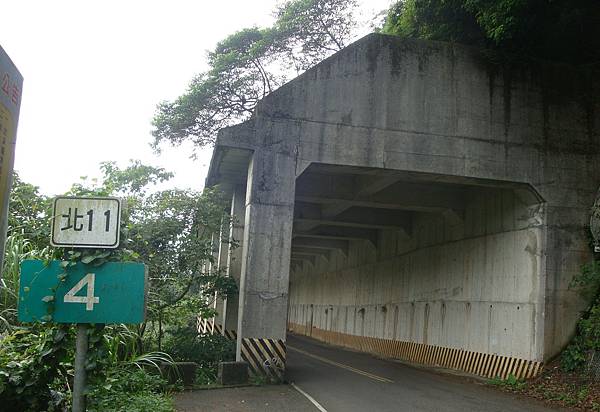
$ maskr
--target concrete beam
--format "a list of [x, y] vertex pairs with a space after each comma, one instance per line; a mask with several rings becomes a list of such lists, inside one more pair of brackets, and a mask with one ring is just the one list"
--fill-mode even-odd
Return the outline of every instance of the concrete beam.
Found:
[[319, 249], [315, 249], [307, 247], [299, 247], [292, 245], [292, 255], [304, 255], [321, 256], [328, 260], [330, 259], [331, 253], [329, 250]]
[[336, 226], [343, 227], [349, 227], [371, 229], [394, 229], [404, 231], [406, 228], [387, 224], [382, 224], [366, 223], [335, 220], [302, 219], [295, 219], [293, 224], [298, 224], [299, 231], [306, 230], [305, 224], [310, 226], [310, 228], [320, 225]]
[[323, 190], [301, 191], [297, 192], [296, 201], [320, 204], [324, 205], [322, 213], [325, 216], [334, 216], [342, 204], [349, 207], [354, 206], [385, 209], [404, 210], [433, 213], [443, 213], [449, 210], [454, 210], [460, 214], [464, 208], [463, 191], [447, 190], [438, 190], [429, 186], [403, 183], [393, 185], [389, 190], [370, 196], [359, 197], [342, 192]]
[[291, 258], [291, 260], [298, 261], [303, 261], [301, 262], [308, 261], [314, 268], [316, 265], [316, 261], [317, 257], [313, 255], [304, 255], [300, 254], [300, 255], [292, 253]]
[[323, 239], [340, 239], [347, 240], [351, 239], [356, 240], [366, 240], [372, 243], [372, 245], [376, 247], [378, 243], [378, 235], [377, 230], [372, 229], [354, 228], [327, 226], [321, 226], [316, 229], [312, 229], [308, 232], [296, 231], [294, 235], [302, 237], [315, 237]]
[[297, 236], [293, 239], [292, 243], [292, 247], [309, 247], [313, 249], [333, 250], [337, 250], [343, 253], [347, 258], [349, 246], [349, 242], [347, 240], [331, 239], [314, 238]]
[[325, 217], [321, 207], [319, 205], [301, 204], [304, 206], [296, 207], [295, 212], [294, 225], [300, 231], [307, 231], [319, 225], [323, 225], [372, 229], [392, 229], [402, 231], [409, 235], [411, 229], [411, 214], [406, 212], [382, 209], [356, 208], [352, 208], [342, 213], [336, 217], [329, 218]]
[[375, 176], [379, 178], [395, 178], [399, 181], [428, 184], [427, 185], [441, 184], [450, 185], [458, 187], [477, 187], [490, 188], [513, 189], [517, 191], [526, 192], [527, 204], [533, 204], [542, 202], [545, 199], [529, 184], [500, 180], [487, 179], [452, 175], [441, 175], [432, 173], [401, 171], [390, 169], [371, 168], [352, 166], [319, 164], [313, 163], [304, 174], [337, 175], [351, 176], [358, 181], [363, 178], [371, 178]]

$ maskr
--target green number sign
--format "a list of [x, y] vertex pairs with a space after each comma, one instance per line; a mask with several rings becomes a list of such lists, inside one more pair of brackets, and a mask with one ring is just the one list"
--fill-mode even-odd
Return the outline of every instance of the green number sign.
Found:
[[27, 260], [21, 264], [18, 316], [21, 322], [50, 321], [61, 323], [142, 323], [145, 316], [146, 276], [145, 265], [136, 263], [106, 263], [98, 267], [79, 263], [64, 270], [60, 265], [60, 261], [53, 261], [48, 264], [37, 260]]

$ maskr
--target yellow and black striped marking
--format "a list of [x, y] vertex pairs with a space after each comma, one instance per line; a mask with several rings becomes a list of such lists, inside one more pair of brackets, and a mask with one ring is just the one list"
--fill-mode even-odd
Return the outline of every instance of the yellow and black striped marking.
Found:
[[282, 340], [255, 338], [243, 338], [241, 352], [243, 358], [249, 365], [252, 374], [264, 375], [271, 380], [278, 381], [282, 381], [284, 376], [286, 359], [286, 343]]
[[208, 322], [210, 322], [206, 319], [198, 317], [197, 320], [197, 329], [200, 334], [204, 334], [208, 333], [209, 328], [208, 327]]
[[434, 367], [440, 367], [459, 370], [469, 373], [489, 378], [498, 377], [505, 380], [510, 374], [519, 379], [535, 377], [542, 369], [542, 363], [540, 362], [511, 357], [424, 344], [418, 343], [352, 335], [315, 328], [310, 329], [304, 325], [290, 323], [287, 328], [296, 333], [309, 336], [328, 343], [366, 352]]
[[[274, 381], [282, 381], [284, 375], [286, 359], [286, 343], [282, 340], [255, 338], [243, 338], [241, 351], [242, 357], [249, 365], [251, 373], [263, 375]], [[204, 319], [198, 319], [197, 324], [198, 332], [204, 334], [221, 334], [233, 341], [237, 341], [237, 332], [234, 330], [223, 330], [222, 326], [210, 320]]]
[[225, 330], [224, 335], [226, 337], [231, 340], [236, 341], [237, 337], [237, 332], [234, 330]]

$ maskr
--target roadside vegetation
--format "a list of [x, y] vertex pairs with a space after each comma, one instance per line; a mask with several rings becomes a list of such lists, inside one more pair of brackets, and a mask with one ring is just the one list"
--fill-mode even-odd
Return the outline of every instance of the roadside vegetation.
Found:
[[395, 3], [389, 10], [382, 32], [403, 37], [454, 42], [477, 47], [490, 52], [494, 55], [496, 60], [509, 61], [515, 58], [528, 61], [532, 58], [557, 61], [575, 64], [588, 64], [600, 62], [600, 9], [596, 0], [499, 0], [495, 1], [479, 0], [402, 0]]
[[356, 17], [357, 0], [294, 0], [280, 2], [274, 11], [275, 22], [269, 27], [252, 27], [244, 28], [222, 40], [207, 54], [209, 69], [193, 78], [185, 92], [173, 101], [163, 101], [158, 105], [153, 121], [153, 146], [157, 151], [163, 142], [176, 146], [185, 141], [191, 141], [196, 148], [210, 145], [215, 141], [218, 130], [248, 119], [259, 101], [283, 84], [347, 45], [354, 36], [359, 23]]
[[[180, 189], [157, 190], [154, 186], [168, 181], [172, 176], [168, 171], [134, 162], [122, 169], [110, 161], [100, 165], [103, 177], [99, 180], [85, 178], [73, 184], [67, 195], [119, 196], [124, 200], [120, 247], [114, 250], [58, 249], [49, 246], [51, 200], [15, 174], [10, 201], [9, 229], [0, 290], [0, 406], [16, 411], [64, 411], [70, 408], [72, 386], [75, 330], [73, 326], [51, 323], [53, 304], [48, 302], [47, 323], [22, 324], [17, 321], [19, 265], [24, 259], [61, 260], [66, 268], [79, 262], [98, 266], [106, 262], [133, 261], [145, 263], [150, 271], [146, 321], [139, 325], [96, 325], [89, 329], [89, 346], [86, 367], [88, 375], [88, 411], [169, 411], [173, 409], [170, 393], [181, 388], [181, 383], [169, 384], [161, 374], [161, 364], [181, 361], [198, 363], [197, 384], [214, 384], [219, 361], [234, 359], [234, 343], [221, 336], [205, 336], [197, 334], [196, 317], [210, 318], [215, 314], [212, 305], [215, 299], [237, 292], [235, 283], [213, 267], [212, 236], [231, 223], [223, 197], [218, 190], [205, 190], [201, 193]], [[219, 128], [247, 119], [259, 100], [283, 83], [346, 45], [357, 26], [355, 0], [291, 0], [279, 2], [274, 11], [275, 21], [271, 27], [243, 29], [224, 39], [207, 55], [209, 70], [196, 76], [185, 93], [174, 101], [160, 103], [154, 121], [154, 149], [164, 142], [174, 145], [191, 139], [197, 147], [212, 144]]]
[[522, 394], [558, 405], [586, 411], [600, 411], [600, 264], [597, 260], [583, 266], [580, 274], [572, 280], [571, 287], [578, 289], [590, 303], [587, 309], [583, 313], [577, 325], [577, 332], [562, 354], [545, 366], [544, 371], [535, 379], [528, 381], [518, 380], [511, 375], [506, 380], [494, 379], [490, 382], [504, 390]]
[[48, 304], [48, 322], [21, 325], [17, 319], [19, 265], [25, 259], [62, 260], [67, 268], [77, 262], [96, 265], [111, 261], [134, 261], [146, 263], [149, 273], [148, 307], [146, 321], [139, 325], [94, 325], [88, 330], [89, 346], [86, 367], [88, 375], [88, 411], [172, 411], [170, 392], [181, 388], [181, 383], [169, 384], [161, 374], [160, 365], [180, 361], [198, 362], [200, 383], [214, 382], [218, 361], [232, 359], [231, 343], [218, 337], [199, 336], [195, 328], [197, 316], [211, 317], [214, 313], [212, 303], [216, 296], [224, 297], [236, 291], [235, 283], [218, 271], [206, 269], [213, 260], [211, 235], [230, 223], [222, 196], [217, 190], [207, 190], [202, 193], [175, 189], [150, 191], [153, 185], [167, 181], [172, 175], [164, 170], [134, 162], [122, 169], [109, 162], [100, 165], [104, 177], [98, 181], [85, 179], [73, 185], [67, 195], [119, 196], [127, 205], [122, 215], [121, 244], [116, 250], [56, 249], [49, 245], [50, 199], [40, 194], [37, 188], [23, 181], [15, 174], [10, 202], [9, 229], [0, 292], [0, 400], [3, 410], [26, 411], [61, 411], [69, 409], [72, 389], [75, 328], [71, 325], [51, 323], [52, 305]]

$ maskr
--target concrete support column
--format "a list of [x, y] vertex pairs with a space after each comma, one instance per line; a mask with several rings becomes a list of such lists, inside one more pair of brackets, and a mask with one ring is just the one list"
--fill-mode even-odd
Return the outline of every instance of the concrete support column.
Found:
[[243, 359], [249, 362], [251, 369], [257, 373], [263, 373], [276, 379], [282, 379], [285, 366], [285, 340], [286, 334], [290, 260], [295, 188], [295, 160], [293, 151], [276, 150], [264, 146], [254, 151], [249, 167], [246, 193], [245, 224], [243, 241], [238, 320], [237, 360]]
[[[231, 206], [232, 221], [230, 227], [230, 242], [228, 246], [227, 265], [227, 276], [234, 279], [239, 291], [241, 274], [243, 237], [244, 233], [245, 207], [245, 201], [246, 189], [245, 185], [237, 185], [234, 190]], [[239, 298], [239, 294], [235, 294], [227, 298], [224, 303], [224, 333], [228, 335], [237, 330]]]
[[[216, 266], [217, 270], [221, 271], [222, 275], [225, 275], [228, 262], [229, 240], [228, 238], [229, 234], [229, 227], [222, 225], [217, 239], [218, 243], [218, 252]], [[217, 313], [215, 319], [216, 329], [214, 333], [223, 334], [223, 336], [225, 332], [224, 328], [225, 324], [225, 301], [216, 294], [215, 295], [215, 309]]]
[[[213, 273], [217, 270], [218, 266], [219, 252], [220, 239], [220, 235], [218, 232], [212, 233], [211, 244], [212, 261], [208, 265], [208, 272]], [[213, 334], [215, 331], [216, 317], [214, 316], [209, 322], [208, 330], [206, 332]], [[215, 310], [217, 310], [217, 301], [216, 294], [213, 298], [212, 307]]]

